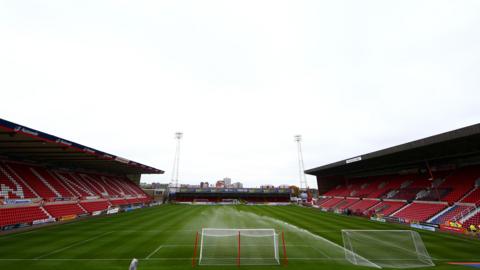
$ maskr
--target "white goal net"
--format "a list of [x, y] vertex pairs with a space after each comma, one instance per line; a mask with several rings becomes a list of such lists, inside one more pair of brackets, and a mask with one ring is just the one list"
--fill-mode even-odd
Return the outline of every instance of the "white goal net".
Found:
[[342, 234], [345, 251], [345, 258], [354, 265], [372, 266], [364, 264], [367, 261], [380, 267], [393, 268], [410, 268], [435, 266], [420, 236], [417, 232], [409, 230], [342, 230]]
[[279, 247], [278, 236], [273, 229], [230, 229], [204, 228], [201, 233], [200, 244], [199, 265], [275, 265], [280, 263], [278, 248]]

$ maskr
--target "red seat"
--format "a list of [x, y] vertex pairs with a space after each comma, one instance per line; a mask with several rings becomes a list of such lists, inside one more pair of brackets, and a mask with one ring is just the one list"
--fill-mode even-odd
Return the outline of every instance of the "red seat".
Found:
[[9, 165], [21, 178], [27, 182], [29, 186], [33, 188], [39, 196], [45, 199], [48, 199], [57, 197], [57, 195], [38, 178], [32, 171], [30, 166], [17, 164], [9, 164]]
[[75, 197], [75, 195], [69, 190], [67, 186], [63, 183], [50, 171], [40, 167], [34, 167], [33, 169], [46, 181], [52, 186], [52, 188], [60, 194], [60, 196], [66, 198]]
[[382, 201], [382, 202], [369, 209], [378, 214], [382, 214], [385, 216], [387, 216], [393, 213], [402, 207], [406, 204], [405, 202], [389, 201]]
[[71, 203], [67, 204], [54, 204], [44, 205], [44, 207], [50, 215], [51, 215], [56, 218], [63, 217], [63, 216], [76, 215], [85, 214], [85, 212], [81, 209], [77, 203]]
[[463, 225], [464, 228], [468, 228], [469, 226], [473, 224], [474, 225], [478, 228], [478, 225], [480, 225], [480, 211], [473, 216], [464, 222]]
[[398, 212], [393, 215], [395, 217], [402, 218], [408, 222], [415, 221], [425, 221], [441, 211], [447, 207], [447, 204], [429, 203], [419, 203], [415, 202]]
[[445, 222], [460, 220], [462, 216], [466, 215], [467, 214], [474, 209], [474, 207], [465, 205], [455, 205], [449, 210], [433, 220], [432, 223], [440, 224], [444, 224]]
[[339, 210], [343, 210], [348, 208], [352, 205], [361, 200], [357, 198], [346, 198], [341, 204], [337, 204], [335, 208]]
[[461, 201], [464, 203], [472, 203], [478, 205], [480, 205], [480, 188], [476, 188], [476, 189]]
[[[460, 199], [474, 188], [475, 181], [480, 177], [480, 167], [469, 167], [465, 168], [462, 168], [454, 172], [450, 175], [446, 177], [445, 181], [438, 188], [447, 188], [451, 190], [447, 195], [442, 198], [442, 201], [446, 201], [450, 203], [454, 203]], [[469, 202], [476, 203], [480, 198], [480, 192], [475, 202], [475, 195], [463, 202]]]
[[49, 217], [37, 206], [30, 206], [28, 207], [24, 207], [4, 208], [0, 208], [0, 226], [12, 225], [16, 224], [25, 223], [31, 223], [35, 220], [47, 219]]
[[321, 204], [320, 207], [323, 208], [328, 209], [332, 208], [339, 203], [345, 200], [342, 198], [333, 198]]
[[353, 204], [348, 207], [352, 212], [361, 213], [362, 213], [372, 207], [380, 203], [380, 201], [376, 200], [364, 200], [366, 199], [359, 201], [354, 204]]
[[80, 204], [87, 212], [91, 213], [95, 211], [101, 211], [107, 209], [108, 209], [109, 205], [108, 201], [94, 201], [92, 202], [81, 202]]
[[22, 181], [11, 171], [10, 171], [9, 167], [4, 165], [0, 163], [0, 197], [8, 198], [13, 199], [22, 199], [35, 198], [37, 197], [27, 185]]

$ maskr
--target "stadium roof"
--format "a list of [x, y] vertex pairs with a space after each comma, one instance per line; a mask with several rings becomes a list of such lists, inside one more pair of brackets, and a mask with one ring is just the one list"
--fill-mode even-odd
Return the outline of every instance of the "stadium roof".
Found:
[[4, 156], [13, 159], [23, 161], [28, 161], [52, 166], [68, 168], [78, 168], [97, 171], [124, 174], [160, 174], [164, 173], [163, 171], [149, 166], [107, 153], [73, 142], [58, 137], [27, 127], [16, 124], [0, 118], [0, 156]]
[[307, 170], [306, 169], [305, 173], [322, 177], [345, 175], [366, 174], [378, 171], [396, 169], [401, 170], [421, 166], [426, 166], [427, 161], [429, 165], [457, 162], [465, 162], [480, 161], [480, 124], [475, 124], [470, 126], [425, 138], [377, 151]]

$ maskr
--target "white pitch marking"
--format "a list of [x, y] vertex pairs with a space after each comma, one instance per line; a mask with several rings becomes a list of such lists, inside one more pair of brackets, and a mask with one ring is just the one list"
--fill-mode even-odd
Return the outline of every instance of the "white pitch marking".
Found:
[[[0, 258], [0, 261], [121, 261], [131, 261], [131, 258], [45, 258], [41, 259], [29, 258]], [[290, 257], [287, 259], [292, 260], [340, 260], [344, 261], [344, 258], [324, 258], [302, 257]], [[449, 259], [431, 259], [437, 261], [464, 261], [468, 262], [473, 261], [479, 261], [480, 258], [467, 259], [463, 258], [453, 258]], [[193, 258], [187, 257], [173, 257], [169, 258], [165, 257], [159, 257], [157, 258], [150, 258], [147, 260], [190, 260]], [[411, 260], [409, 259], [394, 259], [397, 260]], [[387, 260], [392, 260], [390, 259], [384, 259]]]
[[[191, 247], [194, 245], [192, 244], [165, 244], [161, 246], [164, 248], [179, 247]], [[242, 245], [243, 248], [243, 246], [248, 247], [269, 247], [272, 245], [258, 245], [251, 244], [247, 245]], [[287, 244], [284, 246], [291, 247], [313, 247], [310, 245], [300, 245], [290, 244], [292, 245]], [[204, 246], [223, 247], [231, 247], [231, 245], [202, 245]]]
[[148, 259], [147, 260], [153, 255], [164, 246], [161, 245], [159, 246], [144, 259]]
[[53, 254], [55, 254], [73, 247], [76, 246], [92, 241], [101, 237], [108, 234], [113, 233], [113, 231], [109, 231], [96, 236], [92, 237], [80, 242], [58, 249], [35, 258], [33, 258], [37, 260]]

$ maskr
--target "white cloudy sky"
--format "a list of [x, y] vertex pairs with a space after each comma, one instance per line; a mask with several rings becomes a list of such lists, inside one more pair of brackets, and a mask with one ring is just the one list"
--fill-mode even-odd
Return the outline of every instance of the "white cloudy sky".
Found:
[[[0, 0], [0, 117], [165, 170], [167, 174], [143, 178], [148, 181], [168, 182], [174, 155], [174, 131], [185, 132], [182, 148], [180, 177], [182, 183], [196, 183], [202, 180], [215, 180], [227, 176], [250, 185], [298, 183], [296, 152], [293, 134], [303, 134], [305, 166], [309, 168], [479, 122], [480, 108], [480, 1], [384, 1], [253, 0], [131, 1], [14, 1]], [[314, 178], [308, 177], [310, 185], [315, 187]]]

